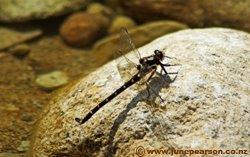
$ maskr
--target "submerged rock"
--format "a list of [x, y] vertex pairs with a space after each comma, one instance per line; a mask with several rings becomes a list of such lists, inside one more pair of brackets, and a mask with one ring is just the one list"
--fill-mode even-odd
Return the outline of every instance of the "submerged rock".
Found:
[[119, 0], [124, 8], [124, 11], [141, 21], [149, 21], [157, 19], [167, 19], [176, 20], [187, 24], [193, 27], [216, 26], [220, 26], [231, 27], [248, 31], [250, 31], [250, 1], [245, 0], [241, 1], [231, 0], [225, 0], [221, 1], [215, 0], [153, 0], [155, 1], [149, 0]]
[[26, 44], [21, 44], [17, 45], [13, 47], [12, 46], [9, 50], [10, 53], [16, 56], [23, 56], [27, 55], [30, 51], [30, 47]]
[[58, 71], [53, 71], [53, 72], [45, 74], [39, 75], [36, 80], [37, 85], [46, 90], [52, 90], [62, 86], [68, 83], [69, 78], [68, 77], [64, 72]]
[[2, 50], [10, 47], [17, 44], [33, 39], [41, 35], [43, 31], [37, 28], [24, 26], [25, 25], [20, 25], [22, 26], [18, 26], [12, 27], [14, 26], [2, 27], [0, 25], [0, 50]]
[[124, 16], [118, 16], [114, 18], [109, 29], [109, 33], [115, 33], [119, 32], [121, 28], [126, 28], [128, 29], [136, 26], [136, 24], [130, 17]]
[[18, 151], [23, 152], [27, 151], [29, 149], [30, 141], [21, 141], [21, 143], [17, 149]]
[[94, 14], [103, 15], [103, 16], [111, 18], [112, 17], [114, 13], [113, 10], [112, 10], [108, 7], [99, 3], [93, 3], [89, 4], [86, 10], [86, 12], [91, 13], [89, 14]]
[[[178, 58], [172, 60], [171, 64], [178, 63], [182, 66], [167, 68], [168, 72], [179, 71], [177, 75], [165, 77], [172, 82], [164, 82], [164, 78], [155, 76], [149, 83], [151, 88], [163, 98], [165, 103], [153, 94], [150, 101], [145, 101], [147, 90], [135, 91], [133, 87], [126, 90], [102, 108], [88, 121], [80, 126], [74, 118], [84, 116], [94, 107], [123, 84], [115, 62], [108, 63], [74, 85], [61, 92], [46, 108], [37, 127], [31, 150], [32, 156], [118, 156], [135, 156], [135, 149], [143, 147], [147, 149], [166, 149], [170, 148], [181, 149], [220, 149], [224, 150], [233, 149], [249, 149], [249, 144], [250, 110], [249, 74], [248, 70], [250, 57], [250, 35], [246, 33], [229, 29], [212, 28], [206, 29], [183, 30], [157, 39], [139, 49], [143, 56], [148, 56], [156, 49], [163, 50], [167, 56]], [[135, 58], [130, 58], [135, 62]]]
[[103, 29], [108, 27], [109, 19], [101, 15], [95, 14], [91, 14], [83, 12], [79, 12], [74, 14], [67, 18], [65, 22], [62, 25], [60, 29], [60, 34], [63, 39], [70, 45], [78, 47], [90, 46], [88, 45], [92, 44], [101, 34], [102, 36]]
[[[160, 36], [177, 31], [188, 28], [186, 25], [178, 22], [172, 21], [158, 21], [154, 22], [151, 22], [128, 30], [132, 39], [134, 43], [137, 47], [141, 46], [151, 41]], [[96, 42], [94, 46], [94, 52], [96, 60], [100, 63], [104, 63], [114, 57], [118, 50], [120, 50], [122, 45], [120, 44], [120, 34], [115, 34], [107, 37]], [[122, 43], [122, 44], [126, 44], [127, 43]], [[122, 50], [125, 51], [127, 50]]]
[[0, 3], [0, 21], [7, 22], [22, 22], [35, 19], [44, 19], [46, 18], [60, 15], [74, 11], [84, 7], [87, 5], [88, 0], [70, 0], [72, 1], [66, 0], [42, 0], [44, 1], [36, 0], [28, 0], [22, 1], [16, 0], [12, 1], [8, 0], [1, 0]]

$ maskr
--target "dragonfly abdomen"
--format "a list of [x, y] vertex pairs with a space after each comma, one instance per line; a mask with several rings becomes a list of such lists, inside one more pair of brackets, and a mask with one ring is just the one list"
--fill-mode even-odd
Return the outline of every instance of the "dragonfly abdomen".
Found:
[[142, 76], [141, 77], [139, 73], [135, 75], [130, 79], [130, 80], [125, 83], [124, 84], [124, 85], [119, 88], [113, 93], [110, 95], [96, 106], [82, 119], [78, 118], [75, 118], [75, 120], [81, 124], [85, 123], [87, 121], [101, 108], [110, 101], [122, 92], [128, 88], [132, 85], [140, 80]]

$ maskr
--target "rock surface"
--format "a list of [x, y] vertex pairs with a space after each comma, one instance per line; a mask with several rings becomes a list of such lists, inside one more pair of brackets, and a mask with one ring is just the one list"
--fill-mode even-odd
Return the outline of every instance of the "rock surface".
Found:
[[42, 0], [44, 1], [36, 0], [28, 0], [22, 1], [16, 0], [12, 1], [8, 0], [1, 0], [0, 3], [0, 21], [7, 22], [22, 22], [35, 19], [44, 19], [49, 17], [56, 16], [71, 12], [77, 10], [86, 6], [88, 1], [89, 0], [70, 0], [72, 1], [66, 0]]
[[[169, 21], [165, 20], [167, 21], [157, 21], [148, 23], [128, 30], [132, 39], [134, 43], [137, 47], [141, 46], [147, 43], [160, 36], [177, 31], [188, 28], [186, 25], [178, 22], [173, 21]], [[117, 51], [121, 49], [121, 45], [122, 47], [124, 46], [120, 44], [120, 34], [115, 34], [107, 37], [96, 42], [94, 46], [94, 52], [96, 60], [101, 61], [104, 63], [112, 58], [116, 53], [117, 55]], [[124, 44], [126, 43], [121, 43]]]
[[10, 47], [19, 43], [21, 43], [30, 40], [39, 36], [42, 34], [42, 30], [41, 30], [37, 28], [30, 27], [24, 26], [20, 26], [16, 27], [10, 26], [8, 28], [6, 27], [1, 27], [0, 25], [0, 50], [2, 50]]
[[96, 14], [92, 14], [83, 12], [78, 12], [68, 17], [62, 25], [60, 29], [60, 34], [64, 40], [65, 41], [70, 45], [78, 47], [82, 47], [87, 46], [93, 43], [102, 33], [103, 29], [108, 27], [109, 19], [104, 16]]
[[129, 88], [101, 109], [86, 123], [79, 125], [74, 119], [85, 115], [102, 100], [123, 84], [115, 62], [110, 62], [81, 80], [73, 86], [69, 87], [55, 98], [45, 109], [42, 118], [37, 127], [32, 144], [32, 156], [99, 156], [135, 156], [135, 149], [141, 146], [147, 149], [167, 149], [171, 147], [178, 149], [249, 149], [249, 143], [250, 111], [249, 104], [250, 100], [249, 77], [250, 43], [250, 35], [246, 33], [229, 29], [213, 28], [209, 29], [203, 29], [185, 30], [158, 38], [149, 44], [139, 49], [143, 56], [147, 56], [157, 49], [163, 50], [169, 56], [178, 58], [169, 63], [179, 63], [180, 67], [167, 68], [169, 72], [179, 71], [178, 76], [166, 76], [168, 80], [172, 79], [171, 83], [164, 83], [163, 78], [154, 77], [149, 84], [166, 102], [162, 102], [155, 96], [151, 94], [151, 101], [145, 101], [146, 90], [139, 91]]
[[137, 1], [131, 0], [120, 0], [120, 1], [124, 7], [124, 11], [140, 20], [166, 19], [176, 20], [187, 24], [193, 27], [212, 26], [220, 26], [233, 27], [239, 29], [245, 30], [250, 32], [250, 1], [244, 0], [243, 1], [229, 0], [217, 1], [219, 0], [164, 0], [166, 1], [160, 0], [135, 0]]

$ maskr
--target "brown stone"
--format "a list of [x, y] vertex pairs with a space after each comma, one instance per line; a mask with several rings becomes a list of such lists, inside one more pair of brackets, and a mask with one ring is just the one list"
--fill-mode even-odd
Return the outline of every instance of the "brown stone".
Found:
[[70, 45], [78, 47], [82, 47], [87, 46], [91, 44], [100, 36], [101, 36], [103, 30], [107, 27], [108, 23], [108, 19], [103, 16], [95, 14], [91, 14], [83, 12], [78, 12], [68, 17], [64, 23], [62, 25], [60, 29], [60, 34], [64, 41], [65, 41]]

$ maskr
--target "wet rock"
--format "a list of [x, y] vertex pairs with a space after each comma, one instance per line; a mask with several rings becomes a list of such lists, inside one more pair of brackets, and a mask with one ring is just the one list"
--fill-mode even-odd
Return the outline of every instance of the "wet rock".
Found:
[[89, 0], [70, 0], [72, 1], [64, 0], [59, 0], [61, 1], [55, 0], [42, 0], [44, 1], [36, 0], [15, 1], [4, 0], [0, 0], [0, 21], [7, 22], [22, 22], [35, 19], [44, 19], [50, 17], [56, 16], [68, 13], [73, 11], [78, 10], [86, 6], [88, 1]]
[[32, 122], [34, 120], [33, 116], [29, 113], [25, 113], [21, 116], [21, 120], [27, 122]]
[[[167, 75], [165, 79], [155, 76], [149, 83], [151, 88], [165, 100], [163, 103], [157, 96], [152, 95], [148, 102], [144, 100], [148, 90], [135, 91], [133, 87], [127, 89], [97, 112], [90, 120], [80, 126], [74, 118], [84, 116], [94, 107], [123, 84], [115, 62], [110, 62], [81, 80], [66, 91], [62, 91], [46, 108], [36, 130], [32, 147], [32, 156], [88, 156], [134, 156], [136, 147], [142, 146], [146, 149], [174, 148], [179, 149], [245, 149], [249, 149], [249, 122], [250, 118], [249, 99], [249, 73], [247, 69], [250, 58], [250, 34], [230, 29], [210, 28], [212, 29], [203, 29], [185, 30], [164, 36], [139, 49], [142, 56], [148, 56], [156, 49], [163, 50], [166, 55], [177, 58], [171, 60], [167, 59], [162, 62], [173, 64], [177, 63], [182, 65], [167, 68], [168, 72], [174, 72], [178, 71], [178, 75]], [[133, 62], [138, 60], [131, 58]]]
[[74, 14], [67, 18], [65, 22], [62, 25], [60, 29], [60, 34], [63, 39], [70, 45], [78, 47], [82, 47], [87, 46], [91, 44], [99, 37], [100, 37], [106, 28], [107, 28], [109, 21], [106, 17], [99, 15], [95, 14], [91, 14], [83, 12], [79, 12]]
[[[35, 103], [43, 106], [47, 104], [49, 99], [49, 94], [46, 92], [41, 90], [36, 86], [35, 81], [35, 73], [28, 63], [27, 64], [26, 59], [19, 59], [4, 50], [0, 55], [0, 105], [1, 124], [0, 125], [0, 157], [6, 154], [6, 157], [23, 156], [25, 155], [21, 152], [17, 154], [13, 153], [18, 151], [17, 149], [21, 143], [22, 140], [28, 140], [28, 139], [33, 131], [33, 122], [37, 120], [40, 113], [42, 109], [38, 109]], [[26, 122], [22, 120], [24, 114], [32, 114], [33, 121]]]
[[0, 50], [2, 50], [10, 47], [17, 44], [33, 39], [41, 35], [42, 33], [42, 31], [40, 29], [27, 26], [21, 25], [23, 26], [18, 26], [12, 27], [14, 26], [2, 27], [0, 25]]
[[128, 29], [133, 27], [136, 26], [136, 23], [133, 21], [134, 20], [126, 16], [116, 16], [118, 17], [114, 18], [109, 29], [109, 33], [115, 33], [119, 32], [122, 27], [123, 29], [123, 27]]
[[216, 26], [220, 26], [231, 27], [248, 31], [250, 31], [250, 11], [249, 7], [250, 5], [250, 1], [245, 1], [225, 0], [221, 1], [213, 0], [175, 0], [170, 1], [154, 0], [155, 1], [147, 0], [136, 0], [138, 1], [130, 0], [120, 0], [124, 8], [124, 11], [141, 21], [149, 21], [157, 19], [167, 19], [176, 20], [187, 24], [193, 27]]
[[68, 83], [69, 78], [68, 77], [64, 72], [58, 71], [54, 71], [46, 74], [39, 75], [36, 80], [36, 84], [46, 90], [52, 90], [62, 86]]
[[16, 56], [23, 56], [27, 55], [30, 51], [30, 47], [26, 44], [21, 44], [17, 45], [13, 47], [12, 46], [9, 50], [10, 53]]
[[108, 7], [99, 3], [90, 3], [92, 4], [88, 5], [86, 12], [92, 14], [96, 14], [103, 15], [103, 16], [111, 18], [113, 15], [114, 14], [112, 10]]
[[0, 110], [7, 112], [13, 112], [11, 113], [17, 112], [21, 111], [20, 110], [18, 107], [12, 104], [4, 104], [6, 105], [1, 105], [0, 108]]
[[56, 36], [44, 37], [34, 44], [30, 45], [30, 46], [32, 50], [27, 57], [28, 62], [33, 68], [35, 72], [39, 74], [48, 72], [49, 71], [54, 71], [55, 69], [59, 69], [67, 73], [68, 76], [73, 80], [80, 76], [81, 75], [85, 75], [89, 73], [93, 68], [96, 63], [92, 60], [92, 58], [88, 56], [90, 54], [89, 51], [81, 49], [76, 49], [68, 46], [61, 40], [60, 36]]
[[[138, 47], [151, 41], [154, 39], [167, 33], [171, 33], [177, 31], [188, 28], [186, 25], [178, 22], [170, 21], [159, 21], [155, 22], [147, 23], [145, 24], [128, 30], [133, 41], [136, 46]], [[111, 35], [105, 38], [98, 41], [94, 46], [94, 51], [93, 53], [98, 57], [95, 57], [97, 61], [102, 63], [102, 64], [113, 58], [119, 49], [121, 49], [120, 39], [120, 35], [118, 34], [114, 34], [116, 35]]]
[[0, 153], [0, 157], [24, 157], [25, 155], [24, 154], [14, 153]]

